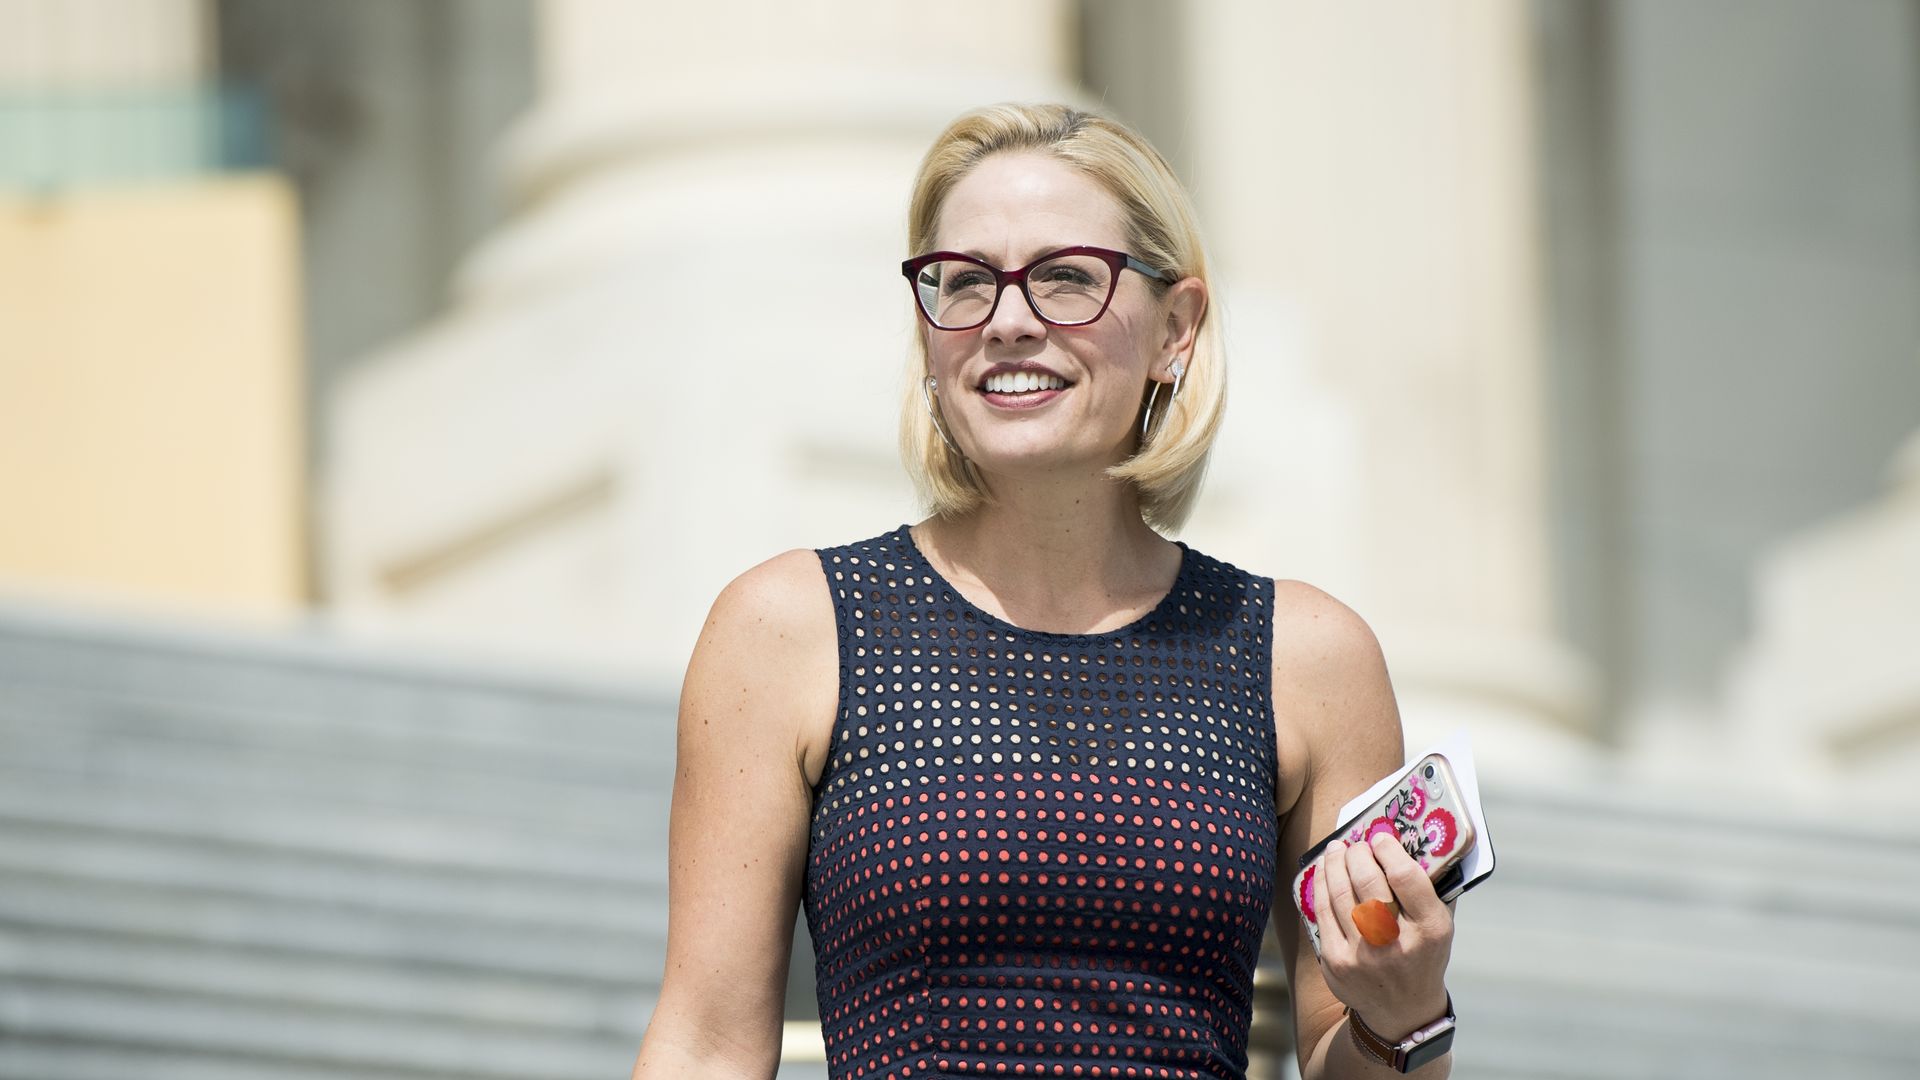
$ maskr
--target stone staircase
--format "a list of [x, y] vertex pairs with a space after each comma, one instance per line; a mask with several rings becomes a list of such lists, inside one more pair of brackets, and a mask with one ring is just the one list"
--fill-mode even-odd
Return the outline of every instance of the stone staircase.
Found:
[[1576, 792], [1490, 791], [1486, 803], [1501, 862], [1494, 878], [1459, 901], [1451, 982], [1463, 1022], [1456, 1075], [1487, 1078], [1826, 1077], [1859, 1080], [1920, 1076], [1920, 842], [1892, 826], [1778, 809], [1758, 790], [1750, 807], [1710, 806], [1626, 785]]
[[[672, 703], [604, 679], [412, 657], [307, 636], [255, 634], [0, 606], [0, 1078], [7, 1080], [247, 1080], [625, 1077], [654, 1001], [664, 953], [666, 822], [673, 761]], [[1896, 826], [1682, 802], [1627, 785], [1570, 791], [1491, 790], [1488, 805], [1502, 861], [1494, 881], [1461, 900], [1452, 984], [1463, 1019], [1456, 1077], [1920, 1077], [1920, 846]], [[811, 1012], [810, 957], [799, 935], [789, 1019]], [[790, 1080], [825, 1077], [801, 1052], [780, 1073]]]
[[428, 1077], [599, 1078], [627, 1075], [656, 992], [664, 949], [666, 808], [673, 763], [672, 705], [631, 688], [387, 657], [337, 644], [61, 618], [0, 612], [0, 1078]]

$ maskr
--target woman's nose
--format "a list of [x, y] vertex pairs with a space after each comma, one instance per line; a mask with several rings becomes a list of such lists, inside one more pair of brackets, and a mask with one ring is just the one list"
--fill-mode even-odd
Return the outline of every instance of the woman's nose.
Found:
[[1024, 291], [1017, 283], [1009, 282], [1003, 289], [991, 318], [985, 328], [987, 339], [1009, 343], [1025, 338], [1044, 336], [1047, 325], [1040, 319], [1030, 303]]

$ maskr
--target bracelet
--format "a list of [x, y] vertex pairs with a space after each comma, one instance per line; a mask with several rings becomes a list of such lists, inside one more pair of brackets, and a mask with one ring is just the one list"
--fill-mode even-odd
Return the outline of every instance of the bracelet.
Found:
[[1456, 1019], [1449, 992], [1444, 1016], [1415, 1031], [1397, 1044], [1390, 1042], [1367, 1026], [1357, 1012], [1347, 1008], [1348, 1028], [1354, 1043], [1369, 1057], [1402, 1073], [1407, 1073], [1448, 1052], [1453, 1039]]

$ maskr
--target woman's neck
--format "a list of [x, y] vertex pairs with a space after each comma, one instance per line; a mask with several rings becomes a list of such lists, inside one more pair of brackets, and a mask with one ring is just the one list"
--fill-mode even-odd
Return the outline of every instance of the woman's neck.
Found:
[[1046, 483], [998, 484], [994, 500], [962, 518], [930, 518], [912, 529], [917, 544], [942, 575], [976, 605], [1022, 628], [1066, 633], [1091, 633], [1123, 626], [1152, 608], [1168, 591], [1180, 565], [1180, 548], [1155, 533], [1142, 519], [1133, 487], [1099, 475], [1093, 483]]

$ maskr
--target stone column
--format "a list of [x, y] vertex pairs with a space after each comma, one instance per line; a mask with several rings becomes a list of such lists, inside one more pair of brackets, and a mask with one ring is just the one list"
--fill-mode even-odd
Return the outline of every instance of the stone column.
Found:
[[1830, 800], [1836, 791], [1857, 790], [1891, 803], [1920, 766], [1920, 431], [1914, 432], [1888, 465], [1886, 492], [1880, 499], [1803, 531], [1772, 549], [1757, 565], [1754, 590], [1755, 633], [1731, 669], [1727, 699], [1736, 737], [1730, 741], [1748, 763], [1746, 778], [1771, 793], [1785, 792], [1813, 801]]
[[349, 625], [619, 666], [676, 685], [708, 604], [732, 576], [786, 548], [844, 541], [860, 528], [880, 532], [914, 516], [910, 493], [893, 446], [911, 314], [899, 274], [908, 186], [926, 142], [960, 110], [994, 100], [1072, 97], [1074, 7], [1003, 0], [969, 7], [965, 19], [931, 21], [925, 9], [887, 3], [637, 5], [615, 0], [552, 0], [540, 9], [541, 100], [500, 155], [517, 214], [465, 262], [447, 316], [366, 361], [342, 383], [326, 493], [330, 590]]
[[[1585, 760], [1590, 735], [1588, 666], [1556, 639], [1549, 578], [1533, 152], [1529, 136], [1526, 4], [1518, 0], [1419, 5], [1286, 3], [1193, 5], [1185, 38], [1191, 108], [1185, 151], [1219, 261], [1248, 317], [1284, 297], [1294, 312], [1314, 379], [1347, 405], [1355, 426], [1348, 456], [1313, 463], [1350, 486], [1350, 514], [1329, 520], [1318, 550], [1294, 540], [1277, 541], [1260, 562], [1325, 588], [1367, 617], [1382, 640], [1401, 698], [1410, 747], [1464, 723], [1489, 767], [1532, 770]], [[1240, 393], [1234, 402], [1236, 424], [1287, 405]]]

